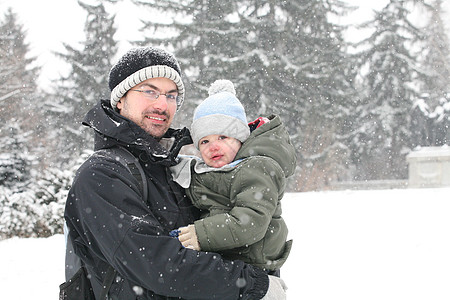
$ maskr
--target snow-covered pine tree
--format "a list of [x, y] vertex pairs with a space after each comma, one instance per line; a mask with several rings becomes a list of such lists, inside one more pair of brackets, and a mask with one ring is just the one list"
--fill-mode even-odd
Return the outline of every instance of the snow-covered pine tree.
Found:
[[36, 204], [33, 208], [33, 212], [38, 212], [31, 235], [34, 236], [44, 237], [59, 233], [63, 233], [63, 218], [66, 199], [76, 171], [83, 162], [87, 159], [91, 152], [87, 151], [78, 158], [71, 168], [67, 168], [61, 169], [53, 167], [50, 167], [43, 171], [30, 186], [30, 188], [34, 194]]
[[[0, 151], [2, 158], [2, 162], [0, 172], [0, 183], [16, 191], [22, 189], [30, 178], [30, 174], [31, 158], [27, 144], [30, 140], [30, 136], [29, 132], [33, 129], [34, 112], [37, 99], [35, 76], [37, 69], [30, 66], [35, 60], [29, 57], [29, 46], [25, 42], [25, 32], [22, 25], [18, 22], [16, 14], [9, 8], [4, 17], [0, 22], [0, 86], [2, 87], [0, 93]], [[18, 185], [17, 190], [14, 186]]]
[[24, 133], [16, 121], [13, 119], [8, 123], [2, 125], [2, 135], [0, 138], [0, 185], [8, 188], [15, 192], [23, 191], [31, 178], [31, 158], [27, 155], [28, 151], [26, 143], [28, 139], [28, 135]]
[[249, 119], [272, 113], [281, 115], [288, 128], [299, 154], [297, 183], [290, 186], [300, 190], [318, 189], [337, 177], [345, 169], [347, 148], [343, 142], [351, 99], [349, 95], [350, 87], [345, 56], [345, 44], [341, 33], [342, 27], [333, 24], [327, 19], [327, 14], [339, 14], [345, 10], [342, 1], [310, 1], [305, 0], [285, 1], [266, 0], [260, 1], [248, 0], [219, 1], [215, 0], [169, 1], [137, 1], [151, 9], [157, 9], [171, 19], [163, 24], [157, 22], [152, 18], [144, 22], [145, 44], [164, 45], [173, 49], [182, 66], [189, 97], [184, 108], [183, 125], [190, 125], [193, 107], [206, 97], [209, 85], [217, 79], [229, 79], [234, 82], [238, 96], [245, 106]]
[[411, 136], [410, 132], [411, 116], [411, 110], [414, 100], [418, 98], [418, 89], [414, 86], [415, 80], [418, 76], [417, 60], [414, 48], [422, 39], [422, 32], [409, 21], [410, 13], [408, 6], [414, 5], [415, 0], [392, 0], [380, 11], [376, 13], [374, 19], [364, 24], [363, 28], [374, 29], [373, 33], [359, 44], [362, 50], [358, 53], [359, 57], [362, 82], [362, 102], [358, 107], [358, 116], [355, 122], [357, 134], [352, 141], [353, 160], [356, 167], [355, 180], [403, 179], [407, 177], [407, 171], [406, 154], [411, 150]]
[[96, 5], [89, 5], [79, 0], [79, 5], [86, 10], [87, 15], [85, 23], [85, 40], [81, 42], [79, 47], [74, 47], [65, 43], [65, 53], [56, 53], [61, 59], [70, 65], [69, 72], [55, 83], [55, 92], [45, 104], [47, 109], [55, 118], [53, 138], [58, 144], [54, 146], [56, 159], [55, 164], [59, 163], [73, 165], [84, 149], [92, 149], [92, 133], [86, 128], [81, 123], [87, 111], [91, 108], [101, 99], [109, 99], [108, 77], [112, 62], [117, 52], [117, 43], [114, 37], [116, 30], [114, 26], [114, 16], [109, 15], [101, 1]]
[[32, 232], [34, 227], [33, 223], [38, 215], [33, 208], [35, 201], [34, 195], [29, 187], [33, 180], [32, 166], [35, 160], [33, 153], [36, 153], [41, 141], [39, 122], [43, 116], [36, 108], [41, 99], [37, 87], [36, 80], [39, 74], [39, 69], [33, 66], [35, 59], [29, 55], [29, 46], [25, 42], [26, 34], [16, 14], [9, 8], [0, 22], [0, 103], [0, 235], [0, 239]]
[[442, 0], [435, 0], [429, 5], [424, 5], [430, 17], [424, 29], [425, 37], [422, 55], [419, 56], [420, 59], [421, 69], [425, 71], [421, 78], [423, 83], [420, 88], [421, 96], [415, 103], [411, 127], [412, 137], [412, 146], [440, 146], [450, 143], [450, 46], [447, 34], [447, 29], [443, 21]]
[[[245, 76], [246, 70], [242, 69], [242, 77], [238, 78], [235, 71], [229, 72], [233, 67], [235, 63], [242, 63], [242, 59], [234, 63], [229, 60], [245, 55], [247, 48], [242, 42], [234, 43], [246, 37], [245, 29], [240, 28], [238, 17], [236, 1], [223, 1], [211, 0], [203, 1], [195, 0], [173, 1], [160, 1], [154, 0], [144, 1], [134, 0], [134, 2], [149, 10], [155, 15], [164, 15], [163, 21], [158, 17], [142, 20], [143, 25], [142, 30], [145, 36], [142, 45], [163, 46], [174, 52], [180, 63], [183, 74], [183, 81], [186, 87], [188, 101], [184, 102], [182, 110], [177, 114], [174, 125], [186, 126], [190, 125], [194, 108], [208, 95], [207, 91], [210, 84], [217, 79], [231, 79], [238, 90], [238, 97], [242, 98], [240, 88], [242, 80]], [[256, 97], [251, 109], [246, 110], [253, 112], [258, 109]], [[241, 100], [247, 106], [246, 99]], [[245, 64], [241, 66], [247, 68]]]

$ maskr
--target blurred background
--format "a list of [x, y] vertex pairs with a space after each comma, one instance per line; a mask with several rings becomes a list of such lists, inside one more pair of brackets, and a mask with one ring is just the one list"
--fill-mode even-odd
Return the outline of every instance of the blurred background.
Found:
[[[262, 0], [174, 0], [160, 1], [152, 0], [78, 1], [72, 0], [0, 1], [0, 239], [16, 236], [48, 236], [62, 232], [62, 218], [65, 199], [76, 169], [92, 151], [92, 133], [80, 124], [85, 114], [100, 99], [109, 99], [108, 78], [110, 68], [125, 51], [134, 46], [158, 46], [173, 52], [180, 62], [187, 91], [186, 100], [175, 121], [174, 127], [189, 126], [194, 107], [206, 97], [209, 85], [217, 79], [229, 79], [235, 84], [237, 95], [245, 107], [250, 121], [260, 116], [279, 114], [287, 127], [298, 156], [296, 172], [289, 182], [288, 192], [322, 191], [326, 190], [407, 187], [410, 179], [409, 166], [416, 152], [432, 149], [448, 157], [450, 113], [450, 46], [448, 38], [449, 2], [441, 0], [399, 0], [381, 1], [297, 0], [288, 1]], [[441, 167], [432, 165], [429, 174]]]

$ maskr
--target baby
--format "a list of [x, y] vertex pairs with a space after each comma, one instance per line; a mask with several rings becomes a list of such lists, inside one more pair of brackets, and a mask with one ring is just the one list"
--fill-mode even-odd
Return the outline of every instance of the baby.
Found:
[[218, 252], [227, 259], [233, 260], [238, 259], [265, 269], [270, 274], [277, 274], [288, 256], [293, 241], [286, 241], [288, 229], [281, 215], [281, 205], [280, 201], [283, 196], [287, 177], [293, 174], [296, 164], [295, 152], [287, 132], [279, 117], [274, 115], [247, 124], [245, 111], [236, 94], [233, 84], [227, 80], [219, 80], [212, 85], [209, 91], [210, 96], [195, 109], [191, 131], [194, 145], [200, 152], [202, 160], [180, 157], [181, 163], [172, 168], [174, 180], [186, 188], [186, 192], [193, 204], [203, 211], [202, 218], [189, 226], [173, 231], [171, 235], [176, 235], [183, 246], [197, 250]]

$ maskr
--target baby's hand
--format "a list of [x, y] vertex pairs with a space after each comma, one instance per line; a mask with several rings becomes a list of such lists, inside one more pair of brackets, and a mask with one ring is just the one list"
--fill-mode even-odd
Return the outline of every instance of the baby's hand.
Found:
[[178, 238], [182, 245], [186, 248], [188, 248], [199, 251], [200, 250], [200, 246], [198, 240], [195, 229], [195, 226], [191, 224], [186, 227], [180, 227], [179, 229], [179, 233]]

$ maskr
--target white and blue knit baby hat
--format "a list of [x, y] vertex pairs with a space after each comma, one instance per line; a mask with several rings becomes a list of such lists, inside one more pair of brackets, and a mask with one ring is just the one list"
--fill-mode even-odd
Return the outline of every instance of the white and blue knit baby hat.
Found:
[[210, 87], [208, 93], [210, 96], [200, 103], [194, 112], [193, 121], [191, 127], [191, 133], [194, 144], [197, 149], [199, 140], [207, 135], [217, 134], [235, 138], [242, 142], [246, 140], [250, 134], [250, 130], [247, 121], [245, 110], [243, 106], [236, 96], [236, 92], [232, 81], [222, 79], [214, 82]]

